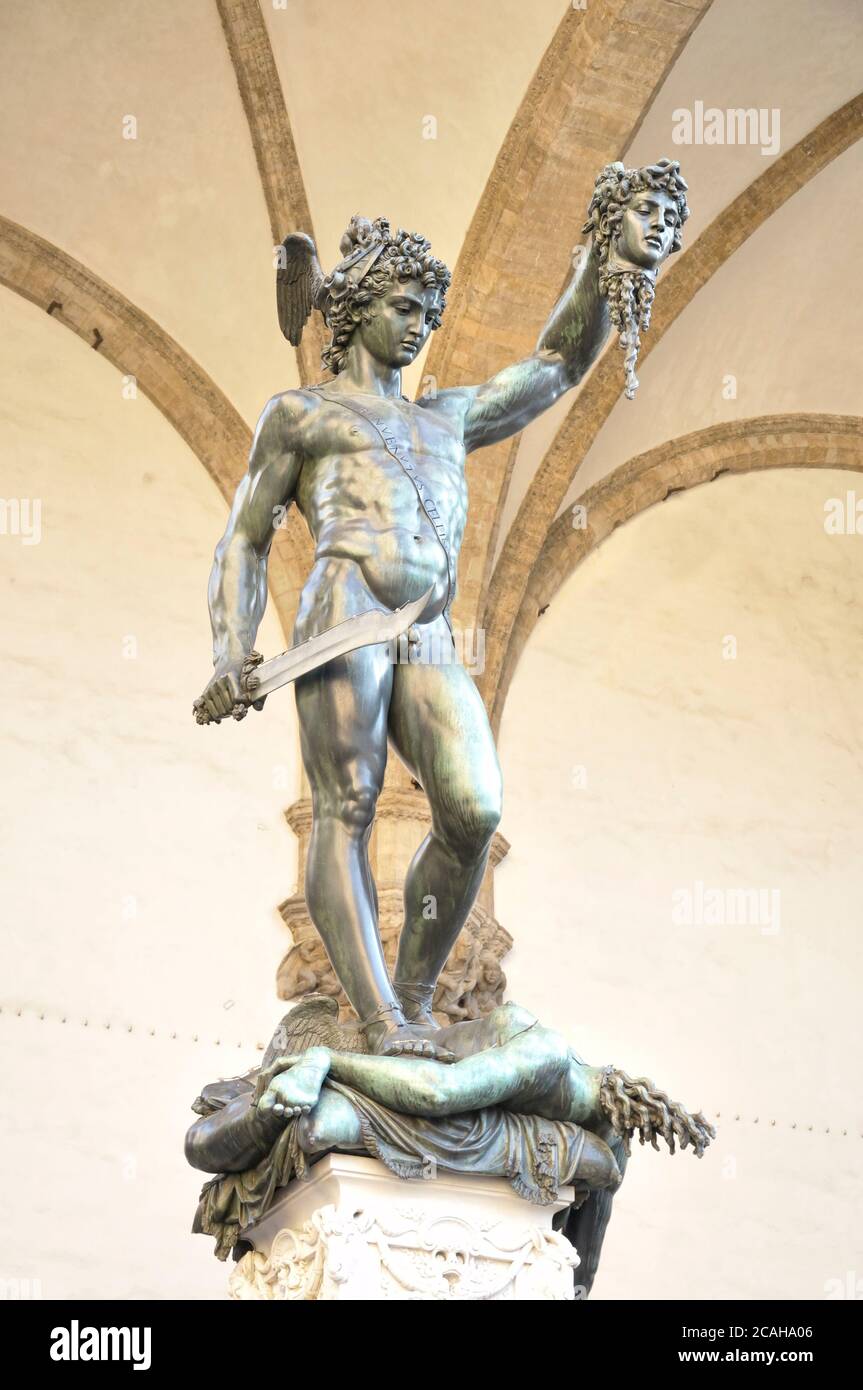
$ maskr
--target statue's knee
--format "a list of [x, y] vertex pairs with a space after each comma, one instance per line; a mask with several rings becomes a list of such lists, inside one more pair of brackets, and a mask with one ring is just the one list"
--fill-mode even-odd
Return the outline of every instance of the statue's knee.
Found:
[[452, 851], [461, 857], [477, 858], [486, 851], [499, 824], [501, 816], [501, 800], [496, 794], [478, 794], [474, 793], [459, 806], [457, 814], [446, 818], [439, 827], [439, 833]]
[[364, 830], [370, 826], [374, 818], [378, 796], [378, 788], [370, 784], [361, 784], [351, 789], [349, 793], [344, 797], [342, 805], [342, 817], [345, 823], [357, 829]]
[[502, 811], [500, 797], [494, 797], [482, 802], [478, 810], [476, 832], [487, 848], [499, 825]]
[[[340, 792], [333, 800], [331, 812], [347, 829], [362, 833], [370, 827], [374, 818], [379, 791], [378, 787], [369, 782], [359, 782]], [[326, 807], [321, 804], [320, 810], [326, 814]]]

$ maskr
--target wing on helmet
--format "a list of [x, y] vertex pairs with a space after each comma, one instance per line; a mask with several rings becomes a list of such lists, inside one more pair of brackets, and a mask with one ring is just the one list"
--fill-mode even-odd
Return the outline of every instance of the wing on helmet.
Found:
[[278, 316], [282, 333], [295, 348], [300, 344], [304, 327], [310, 315], [324, 277], [318, 259], [315, 245], [311, 237], [303, 233], [291, 233], [283, 241], [278, 259], [276, 281], [276, 289]]

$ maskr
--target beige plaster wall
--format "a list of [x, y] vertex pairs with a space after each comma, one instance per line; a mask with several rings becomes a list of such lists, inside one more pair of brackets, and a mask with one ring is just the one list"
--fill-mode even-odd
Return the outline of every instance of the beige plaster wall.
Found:
[[[41, 541], [29, 546], [21, 535], [0, 535], [4, 691], [0, 1031], [3, 1077], [4, 1181], [2, 1277], [41, 1278], [44, 1296], [202, 1296], [223, 1287], [205, 1244], [187, 1236], [199, 1184], [181, 1157], [188, 1107], [202, 1083], [255, 1061], [256, 1046], [283, 1011], [274, 995], [274, 970], [289, 940], [274, 908], [296, 881], [295, 842], [280, 813], [295, 794], [298, 774], [293, 704], [289, 698], [240, 723], [200, 729], [190, 709], [210, 670], [206, 585], [213, 546], [224, 524], [225, 505], [199, 463], [146, 399], [124, 400], [120, 375], [71, 334], [4, 289], [0, 345], [0, 456], [4, 498], [41, 500]], [[268, 614], [261, 629], [262, 649], [272, 654], [282, 646], [277, 619]]]
[[[675, 1097], [720, 1114], [718, 1144], [702, 1160], [638, 1150], [617, 1206], [596, 1296], [821, 1298], [827, 1281], [861, 1267], [861, 1231], [855, 1213], [862, 1123], [856, 1081], [859, 1058], [861, 697], [863, 537], [824, 533], [824, 501], [860, 487], [857, 474], [800, 470], [725, 479], [676, 497], [620, 528], [568, 581], [534, 631], [512, 685], [499, 740], [506, 787], [502, 828], [514, 846], [496, 878], [497, 913], [517, 940], [507, 968], [511, 995], [566, 1032], [583, 1055], [653, 1079]], [[682, 889], [696, 894], [699, 881], [709, 890], [765, 889], [765, 912], [742, 925], [681, 924]]]
[[[862, 1263], [852, 1219], [861, 1140], [853, 1071], [859, 966], [860, 538], [823, 535], [823, 500], [855, 486], [853, 476], [799, 473], [727, 480], [673, 501], [618, 532], [567, 584], [534, 634], [512, 688], [501, 737], [510, 854], [497, 879], [498, 915], [518, 941], [509, 965], [512, 995], [565, 1030], [586, 1055], [650, 1074], [686, 1101], [722, 1112], [719, 1145], [703, 1162], [638, 1152], [619, 1200], [596, 1296], [816, 1297]], [[36, 309], [0, 291], [0, 496], [42, 501], [40, 544], [0, 535], [4, 693], [1, 1036], [4, 1161], [4, 1276], [40, 1280], [45, 1297], [221, 1297], [226, 1272], [188, 1231], [199, 1184], [180, 1152], [189, 1103], [203, 1082], [246, 1065], [280, 1013], [272, 976], [287, 939], [273, 908], [295, 882], [294, 843], [280, 812], [297, 791], [296, 731], [290, 695], [238, 726], [198, 730], [188, 709], [209, 671], [205, 581], [226, 508], [198, 462], [146, 399], [124, 400], [116, 371]], [[269, 394], [297, 379], [273, 315], [269, 225], [246, 124], [214, 3], [39, 1], [2, 7], [2, 211], [79, 258], [153, 316], [208, 370], [251, 424]], [[331, 4], [264, 8], [326, 265], [351, 212], [382, 213], [427, 233], [452, 264], [512, 114], [566, 5], [444, 4], [387, 4]], [[852, 220], [830, 214], [859, 182], [859, 155], [851, 150], [790, 201], [704, 290], [644, 367], [638, 401], [618, 404], [579, 478], [577, 490], [641, 449], [717, 420], [786, 409], [858, 412]], [[859, 6], [719, 0], [676, 65], [632, 146], [634, 160], [667, 153], [669, 111], [694, 101], [781, 106], [784, 149], [851, 94], [858, 81]], [[780, 929], [682, 927], [671, 921], [672, 892], [697, 883], [780, 892]], [[682, 152], [693, 195], [692, 235], [769, 162], [757, 150], [697, 147]], [[557, 424], [551, 416], [527, 433], [513, 480], [510, 516]], [[282, 644], [272, 615], [260, 631], [268, 655]], [[122, 140], [123, 115], [139, 117], [138, 140]], [[720, 391], [726, 372], [739, 380], [734, 401]], [[722, 660], [725, 636], [738, 638], [737, 659]], [[422, 139], [426, 115], [438, 118], [437, 140]]]
[[[858, 143], [838, 158], [774, 214], [717, 273], [688, 306], [639, 371], [641, 386], [634, 402], [619, 399], [572, 484], [567, 502], [633, 455], [689, 431], [748, 416], [788, 411], [861, 414], [863, 394], [853, 346], [856, 333], [856, 296], [860, 279], [856, 266], [854, 218], [838, 218], [830, 233], [831, 255], [817, 255], [812, 229], [822, 224], [828, 208], [838, 208], [850, 189], [863, 181], [863, 150]], [[837, 280], [837, 265], [847, 267], [845, 289]]]
[[[641, 386], [634, 402], [621, 398], [573, 482], [567, 502], [628, 457], [677, 434], [738, 416], [794, 409], [855, 413], [860, 410], [859, 374], [847, 346], [855, 331], [855, 296], [838, 292], [834, 277], [839, 263], [855, 282], [856, 234], [853, 218], [831, 216], [861, 181], [860, 149], [842, 155], [768, 220], [693, 301], [638, 373]], [[683, 254], [716, 216], [775, 160], [860, 90], [857, 53], [863, 40], [863, 8], [840, 0], [814, 7], [801, 0], [722, 0], [711, 7], [666, 79], [626, 155], [626, 163], [639, 165], [663, 155], [678, 159], [689, 185], [690, 218], [685, 225]], [[748, 144], [674, 144], [674, 111], [693, 108], [697, 100], [705, 107], [765, 109], [780, 137], [777, 155]], [[523, 436], [505, 504], [498, 551], [541, 458], [579, 394], [574, 391], [527, 429]], [[723, 395], [728, 374], [737, 376], [736, 397]]]
[[[5, 96], [0, 109], [0, 210], [84, 263], [158, 321], [208, 372], [252, 426], [268, 396], [297, 383], [295, 358], [279, 332], [274, 303], [272, 236], [247, 124], [214, 0], [133, 0], [120, 4], [97, 0], [36, 0], [30, 5], [3, 4], [0, 10], [0, 82]], [[134, 138], [123, 137], [126, 116], [136, 120]]]

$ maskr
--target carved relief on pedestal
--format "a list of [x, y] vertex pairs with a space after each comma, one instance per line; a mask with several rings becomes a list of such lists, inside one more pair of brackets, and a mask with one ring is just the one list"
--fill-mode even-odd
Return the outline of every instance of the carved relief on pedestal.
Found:
[[[512, 944], [512, 936], [496, 921], [493, 911], [493, 872], [510, 848], [503, 835], [494, 834], [485, 879], [461, 935], [442, 972], [434, 998], [434, 1011], [441, 1024], [482, 1016], [501, 1003], [507, 982], [501, 963]], [[378, 884], [379, 928], [387, 964], [392, 972], [403, 918], [403, 882], [411, 857], [429, 829], [430, 817], [426, 798], [419, 789], [387, 785], [380, 796], [369, 852], [372, 871]], [[320, 938], [308, 914], [303, 890], [305, 861], [312, 821], [310, 800], [304, 797], [286, 810], [286, 819], [299, 840], [300, 879], [297, 891], [278, 907], [294, 943], [277, 969], [278, 998], [292, 1001], [313, 993], [329, 994], [339, 1000], [341, 1022], [355, 1017], [337, 981]]]
[[229, 1279], [230, 1296], [240, 1300], [325, 1301], [371, 1299], [411, 1301], [445, 1301], [574, 1300], [573, 1269], [580, 1263], [573, 1247], [563, 1236], [551, 1230], [503, 1221], [481, 1221], [457, 1215], [432, 1214], [419, 1207], [400, 1205], [380, 1210], [331, 1205], [319, 1208], [300, 1230], [282, 1229], [273, 1239], [269, 1254], [252, 1250], [239, 1261]]

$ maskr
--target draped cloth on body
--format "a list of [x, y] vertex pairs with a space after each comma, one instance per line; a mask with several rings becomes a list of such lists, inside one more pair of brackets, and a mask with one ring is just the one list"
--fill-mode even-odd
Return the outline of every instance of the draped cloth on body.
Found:
[[[561, 1187], [576, 1183], [576, 1206], [581, 1205], [589, 1191], [578, 1175], [586, 1136], [577, 1124], [512, 1113], [496, 1107], [435, 1119], [403, 1116], [329, 1077], [324, 1085], [345, 1097], [359, 1114], [365, 1150], [401, 1179], [419, 1179], [427, 1174], [430, 1162], [443, 1171], [507, 1178], [519, 1196], [543, 1206], [555, 1200]], [[296, 1120], [289, 1122], [265, 1158], [246, 1172], [220, 1175], [207, 1182], [202, 1191], [192, 1230], [215, 1237], [217, 1257], [224, 1260], [241, 1238], [242, 1231], [266, 1215], [278, 1191], [295, 1178], [307, 1178], [312, 1164], [299, 1146]], [[230, 1097], [220, 1100], [217, 1087], [207, 1088], [207, 1113], [212, 1113]], [[230, 1098], [237, 1096], [235, 1080]]]

